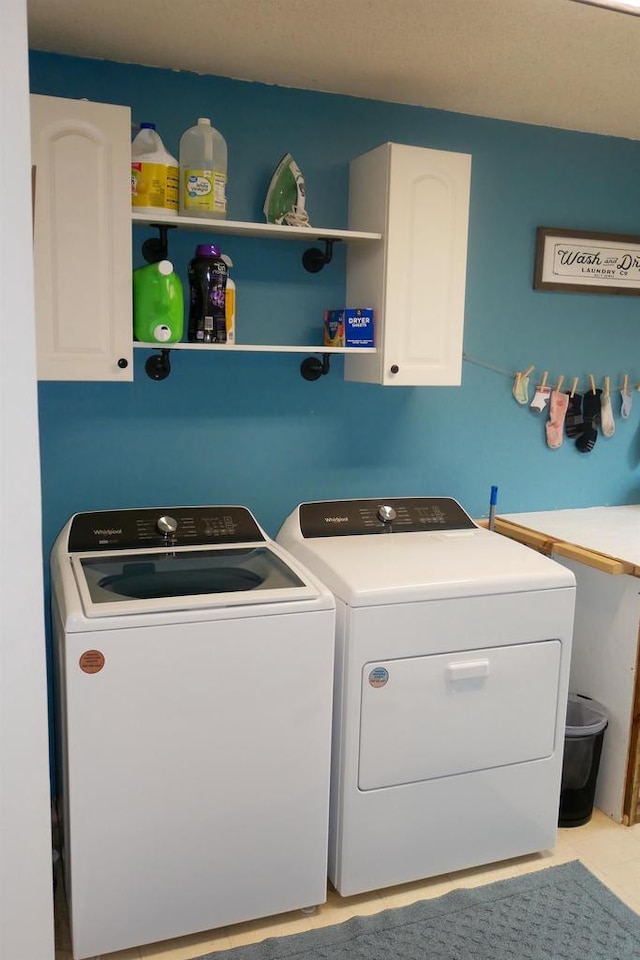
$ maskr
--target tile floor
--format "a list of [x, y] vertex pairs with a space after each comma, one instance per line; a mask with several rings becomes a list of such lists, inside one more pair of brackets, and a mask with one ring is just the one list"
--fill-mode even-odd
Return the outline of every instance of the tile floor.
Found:
[[[595, 809], [591, 822], [581, 827], [559, 829], [557, 845], [553, 851], [515, 859], [486, 867], [478, 868], [343, 899], [330, 889], [327, 901], [314, 915], [304, 915], [299, 911], [105, 955], [103, 960], [191, 960], [209, 952], [225, 950], [271, 937], [307, 931], [315, 927], [340, 923], [358, 914], [373, 914], [385, 909], [406, 905], [417, 900], [440, 896], [458, 887], [473, 887], [577, 859], [582, 863], [636, 912], [640, 913], [640, 824], [630, 828], [615, 824], [599, 811]], [[62, 881], [58, 881], [56, 899], [56, 960], [70, 960], [71, 956]]]

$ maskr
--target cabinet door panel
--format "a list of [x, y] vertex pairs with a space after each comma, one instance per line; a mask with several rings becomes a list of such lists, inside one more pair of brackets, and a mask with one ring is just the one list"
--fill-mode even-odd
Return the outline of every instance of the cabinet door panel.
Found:
[[130, 180], [128, 174], [130, 158], [130, 113], [129, 108], [33, 95], [31, 99], [32, 139], [32, 161], [35, 167], [34, 254], [38, 368], [38, 378], [52, 380], [132, 380]]
[[349, 306], [374, 306], [378, 357], [346, 357], [345, 378], [394, 385], [458, 385], [461, 380], [470, 172], [471, 158], [467, 155], [387, 143], [352, 162], [350, 184], [350, 229], [382, 229], [384, 237], [376, 258], [368, 251], [348, 250], [347, 300]]

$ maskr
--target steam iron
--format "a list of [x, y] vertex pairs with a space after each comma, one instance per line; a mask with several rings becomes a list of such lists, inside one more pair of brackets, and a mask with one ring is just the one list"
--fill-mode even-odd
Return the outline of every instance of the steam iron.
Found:
[[306, 195], [304, 178], [298, 166], [291, 155], [287, 153], [280, 161], [271, 179], [267, 192], [263, 208], [267, 223], [295, 226], [310, 226], [308, 213], [305, 208], [305, 199]]

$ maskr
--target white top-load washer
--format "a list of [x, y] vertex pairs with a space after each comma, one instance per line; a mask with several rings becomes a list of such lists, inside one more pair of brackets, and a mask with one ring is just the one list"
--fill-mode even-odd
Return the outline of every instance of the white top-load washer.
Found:
[[62, 530], [51, 553], [52, 611], [57, 667], [57, 714], [60, 790], [63, 800], [64, 864], [74, 958], [83, 958], [320, 903], [326, 899], [326, 877], [335, 608], [332, 594], [294, 558], [267, 537], [248, 510], [239, 506], [202, 506], [96, 512], [74, 515]]
[[422, 497], [302, 503], [286, 520], [276, 539], [327, 584], [336, 597], [336, 658], [328, 876], [340, 894], [350, 895], [551, 848], [556, 837], [576, 580], [567, 569], [530, 549], [477, 526], [454, 499]]

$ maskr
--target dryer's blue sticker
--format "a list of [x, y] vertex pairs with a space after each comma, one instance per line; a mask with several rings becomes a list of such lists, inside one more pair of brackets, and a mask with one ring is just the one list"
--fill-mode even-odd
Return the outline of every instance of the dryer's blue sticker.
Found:
[[389, 674], [386, 668], [382, 667], [376, 667], [369, 672], [369, 683], [372, 687], [377, 688], [385, 686], [389, 679]]

